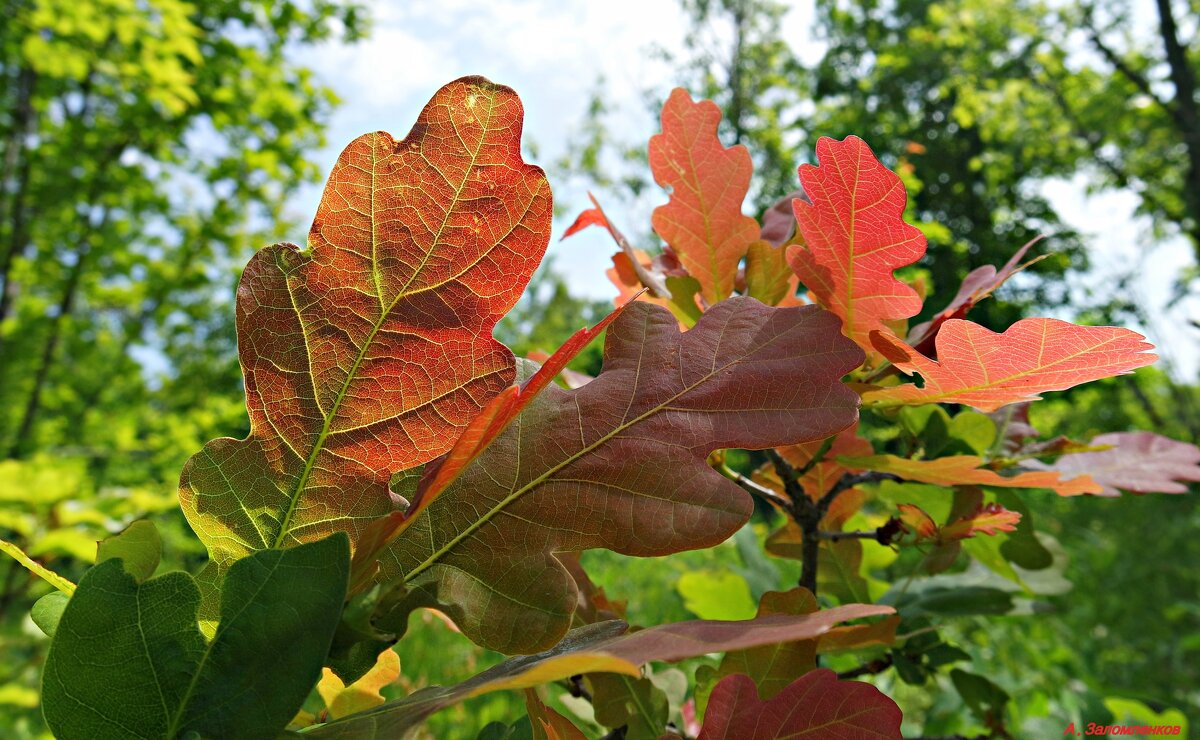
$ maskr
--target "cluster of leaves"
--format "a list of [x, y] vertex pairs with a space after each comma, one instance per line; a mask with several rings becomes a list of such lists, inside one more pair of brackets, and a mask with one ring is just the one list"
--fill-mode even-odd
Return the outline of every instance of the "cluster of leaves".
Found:
[[[186, 464], [179, 502], [211, 560], [196, 577], [178, 571], [154, 577], [162, 543], [142, 525], [100, 544], [96, 567], [37, 604], [35, 619], [53, 638], [42, 681], [45, 719], [60, 737], [219, 736], [393, 737], [456, 702], [501, 689], [524, 689], [534, 737], [583, 737], [578, 727], [529, 689], [561, 679], [590, 703], [595, 723], [632, 737], [789, 737], [821, 728], [899, 738], [902, 711], [873, 685], [847, 679], [894, 669], [902, 681], [919, 684], [963, 655], [936, 635], [939, 615], [1009, 611], [1012, 592], [933, 578], [884, 592], [862, 573], [865, 541], [917, 560], [909, 575], [944, 574], [963, 553], [1026, 588], [1022, 573], [1049, 566], [1019, 497], [993, 489], [1048, 488], [1066, 495], [1180, 490], [1178, 481], [1198, 478], [1197, 449], [1144, 433], [1092, 440], [1040, 439], [1021, 414], [1036, 394], [1130, 371], [1154, 361], [1140, 335], [1128, 330], [1029, 318], [996, 335], [963, 316], [1020, 267], [983, 268], [931, 323], [906, 328], [922, 306], [922, 290], [893, 274], [924, 255], [925, 238], [903, 220], [905, 189], [858, 138], [818, 143], [819, 166], [800, 167], [802, 191], [758, 222], [740, 212], [752, 176], [749, 153], [718, 141], [719, 109], [676, 90], [649, 149], [654, 177], [671, 195], [652, 220], [666, 246], [654, 257], [633, 247], [596, 205], [572, 226], [603, 225], [619, 245], [611, 275], [624, 293], [615, 311], [538, 363], [518, 358], [492, 336], [497, 323], [516, 304], [546, 250], [552, 209], [548, 181], [520, 156], [522, 108], [513, 91], [480, 78], [463, 78], [439, 90], [403, 141], [375, 132], [350, 143], [332, 172], [305, 249], [278, 243], [253, 257], [238, 287], [237, 330], [251, 424], [246, 439], [213, 439]], [[785, 522], [765, 543], [768, 554], [800, 560], [800, 588], [763, 593], [753, 619], [699, 620], [629, 630], [622, 605], [593, 584], [576, 553], [598, 548], [639, 557], [716, 546], [742, 528], [755, 508], [749, 492], [780, 512]], [[473, 642], [514, 657], [455, 687], [430, 687], [386, 703], [378, 690], [399, 675], [391, 649], [420, 608], [436, 610]], [[955, 669], [950, 678], [985, 730], [1005, 736], [1004, 691], [983, 677]], [[672, 702], [643, 664], [712, 654], [725, 656], [698, 675], [686, 703]], [[884, 650], [864, 667], [838, 675], [817, 665], [822, 653]], [[603, 364], [595, 377], [563, 373], [568, 363], [603, 332]], [[758, 469], [736, 471], [733, 450], [762, 450]], [[1148, 455], [1171, 463], [1137, 476]]]

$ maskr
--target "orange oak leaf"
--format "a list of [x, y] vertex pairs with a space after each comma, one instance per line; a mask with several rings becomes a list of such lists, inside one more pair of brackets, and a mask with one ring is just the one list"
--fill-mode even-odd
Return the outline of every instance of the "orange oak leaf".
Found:
[[947, 540], [957, 540], [969, 538], [978, 534], [995, 535], [1001, 532], [1014, 532], [1021, 518], [1021, 513], [1010, 511], [996, 503], [988, 503], [983, 505], [971, 514], [960, 518], [942, 528], [942, 537]]
[[919, 540], [931, 540], [936, 539], [939, 529], [938, 525], [927, 512], [914, 504], [899, 504], [898, 508], [901, 514], [900, 519], [903, 524], [914, 533]]
[[655, 209], [651, 219], [654, 230], [674, 251], [689, 274], [699, 282], [702, 297], [710, 306], [728, 297], [733, 291], [738, 265], [760, 233], [759, 225], [753, 218], [743, 215], [742, 206], [750, 185], [753, 164], [745, 146], [724, 147], [718, 139], [717, 130], [721, 115], [719, 108], [711, 101], [694, 102], [685, 90], [677, 87], [669, 97], [661, 114], [662, 132], [652, 137], [649, 144], [649, 161], [656, 183], [670, 191], [670, 202]]
[[1061, 495], [1077, 495], [1083, 493], [1100, 493], [1101, 487], [1084, 473], [1066, 480], [1056, 471], [1025, 471], [1010, 475], [1002, 475], [994, 470], [984, 467], [985, 462], [982, 458], [971, 455], [957, 455], [927, 460], [918, 460], [889, 455], [875, 455], [866, 457], [847, 457], [839, 459], [842, 464], [857, 470], [866, 470], [894, 474], [906, 480], [950, 487], [957, 485], [979, 485], [1015, 488], [1046, 488], [1054, 490]]
[[845, 334], [866, 349], [871, 350], [870, 335], [872, 331], [888, 331], [885, 322], [906, 319], [919, 313], [922, 303], [917, 291], [894, 276], [895, 269], [915, 263], [925, 254], [926, 240], [919, 230], [902, 220], [907, 197], [902, 180], [879, 162], [865, 142], [851, 135], [842, 141], [822, 137], [817, 144], [818, 166], [802, 165], [799, 170], [801, 182], [810, 202], [798, 199], [793, 204], [804, 244], [788, 247], [788, 261], [816, 301], [843, 318]]
[[[567, 388], [573, 389], [583, 386], [595, 378], [584, 373], [568, 368], [564, 368], [559, 374], [559, 378]], [[541, 365], [544, 365], [551, 355], [541, 350], [535, 350], [528, 353], [528, 359]]]
[[837, 318], [816, 307], [772, 308], [746, 297], [734, 297], [709, 309], [692, 330], [681, 333], [669, 311], [640, 301], [629, 305], [607, 330], [603, 370], [593, 381], [575, 391], [548, 384], [501, 434], [421, 513], [383, 555], [381, 581], [402, 583], [406, 592], [379, 626], [402, 633], [410, 609], [429, 605], [448, 613], [471, 640], [504, 652], [529, 652], [552, 644], [566, 631], [577, 601], [575, 582], [554, 554], [601, 547], [632, 555], [649, 556], [714, 545], [731, 535], [747, 518], [753, 506], [742, 489], [706, 464], [709, 453], [722, 448], [756, 449], [828, 436], [853, 423], [856, 413], [854, 394], [840, 383], [841, 376], [862, 361], [862, 351], [839, 335]]
[[1103, 487], [1099, 495], [1118, 496], [1121, 489], [1135, 494], [1156, 493], [1186, 493], [1188, 489], [1186, 482], [1200, 482], [1200, 447], [1146, 431], [1102, 434], [1092, 439], [1088, 446], [1109, 448], [1063, 455], [1046, 467], [1064, 474], [1087, 474]]
[[[609, 222], [598, 204], [592, 207], [594, 208], [587, 209], [580, 213], [575, 220], [564, 232], [560, 239], [560, 241], [569, 237], [590, 226], [598, 226], [602, 228], [609, 229], [610, 227]], [[594, 197], [589, 192], [589, 197], [595, 202]]]
[[586, 736], [569, 720], [543, 703], [534, 688], [524, 690], [527, 712], [532, 728], [533, 740], [587, 740]]
[[521, 160], [522, 105], [513, 90], [475, 76], [448, 84], [436, 93], [405, 140], [380, 132], [359, 137], [343, 151], [332, 172], [309, 235], [309, 250], [281, 243], [258, 252], [243, 273], [237, 292], [237, 331], [252, 431], [245, 440], [216, 439], [189, 460], [182, 474], [179, 497], [186, 516], [218, 567], [253, 551], [316, 540], [340, 529], [355, 539], [366, 523], [403, 503], [387, 487], [391, 476], [445, 454], [462, 428], [516, 376], [513, 354], [491, 336], [494, 325], [516, 302], [547, 247], [552, 211], [551, 194], [542, 170]]
[[924, 386], [907, 384], [864, 391], [863, 402], [881, 406], [960, 403], [988, 413], [1008, 404], [1038, 399], [1041, 392], [1066, 389], [1093, 380], [1129, 373], [1158, 359], [1146, 351], [1152, 349], [1143, 336], [1125, 328], [1082, 326], [1055, 319], [1033, 318], [1018, 321], [1000, 335], [967, 320], [953, 319], [946, 321], [936, 337], [937, 361], [929, 359], [890, 333], [876, 332], [871, 335], [877, 350], [906, 374], [920, 373]]
[[914, 504], [898, 504], [901, 522], [916, 535], [918, 540], [930, 540], [939, 545], [943, 545], [973, 537], [978, 534], [993, 535], [1003, 532], [1014, 532], [1022, 516], [1018, 513], [1008, 510], [996, 503], [989, 503], [980, 505], [969, 513], [957, 518], [949, 524], [939, 527], [928, 514]]
[[816, 669], [797, 679], [775, 697], [766, 701], [760, 701], [753, 680], [744, 675], [732, 675], [719, 682], [710, 696], [702, 729], [697, 740], [774, 740], [778, 738], [808, 738], [815, 740], [826, 738], [884, 738], [901, 739], [902, 712], [893, 701], [870, 684], [854, 681], [840, 681], [831, 669]]

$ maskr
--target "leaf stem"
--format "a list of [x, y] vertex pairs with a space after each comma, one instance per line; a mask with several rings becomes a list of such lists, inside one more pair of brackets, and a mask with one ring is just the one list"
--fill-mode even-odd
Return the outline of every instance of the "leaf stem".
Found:
[[0, 540], [0, 550], [7, 554], [31, 572], [49, 583], [57, 589], [68, 596], [73, 596], [77, 586], [72, 582], [33, 560], [18, 546], [5, 540]]

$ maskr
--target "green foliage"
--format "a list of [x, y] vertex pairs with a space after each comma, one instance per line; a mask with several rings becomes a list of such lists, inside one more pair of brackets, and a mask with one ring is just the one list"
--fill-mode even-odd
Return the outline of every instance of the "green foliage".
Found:
[[132, 729], [140, 735], [175, 737], [191, 733], [221, 737], [268, 737], [281, 731], [314, 685], [340, 616], [349, 570], [348, 540], [342, 534], [288, 550], [264, 551], [231, 565], [223, 583], [219, 626], [209, 642], [196, 624], [201, 594], [190, 575], [174, 571], [141, 584], [120, 558], [105, 561], [89, 571], [63, 613], [48, 654], [42, 686], [47, 722], [59, 737], [125, 738]]

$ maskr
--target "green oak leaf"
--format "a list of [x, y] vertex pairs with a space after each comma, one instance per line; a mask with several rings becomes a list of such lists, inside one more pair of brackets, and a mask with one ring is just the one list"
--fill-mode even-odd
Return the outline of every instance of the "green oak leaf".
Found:
[[157, 568], [161, 559], [162, 543], [161, 538], [153, 521], [141, 520], [133, 523], [122, 532], [99, 542], [97, 546], [96, 563], [118, 558], [123, 559], [125, 570], [140, 583], [149, 579]]
[[227, 571], [221, 594], [220, 621], [214, 638], [206, 643], [196, 620], [201, 595], [191, 575], [176, 571], [140, 583], [115, 560], [106, 560], [87, 572], [63, 612], [48, 655], [42, 682], [43, 709], [47, 723], [59, 739], [173, 738], [191, 735], [206, 738], [269, 738], [281, 731], [294, 716], [317, 680], [344, 602], [349, 570], [348, 538], [340, 533], [320, 541], [285, 550], [265, 550], [234, 563]]

